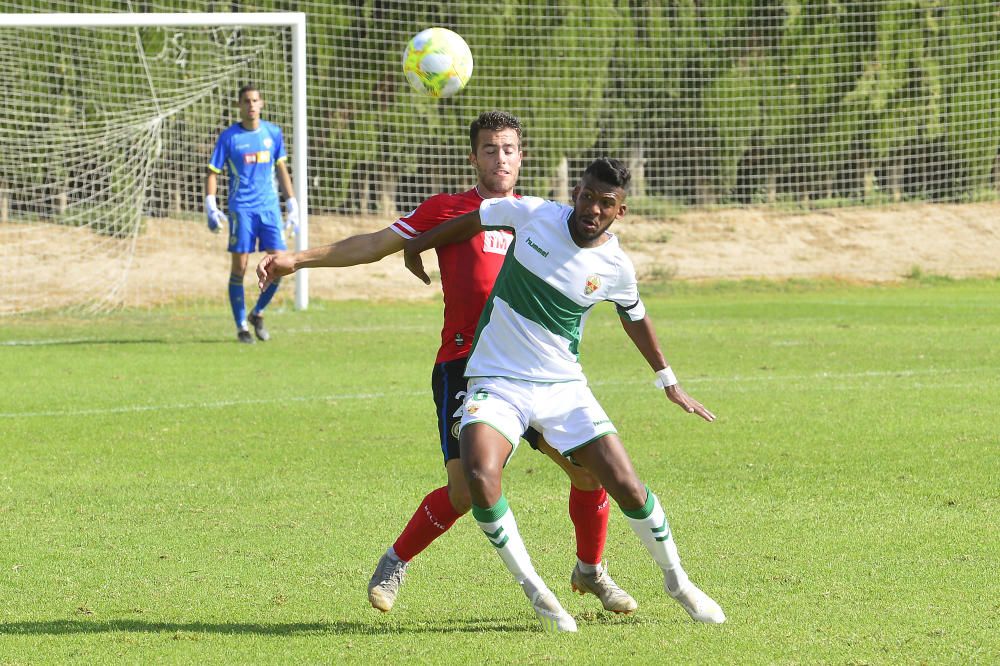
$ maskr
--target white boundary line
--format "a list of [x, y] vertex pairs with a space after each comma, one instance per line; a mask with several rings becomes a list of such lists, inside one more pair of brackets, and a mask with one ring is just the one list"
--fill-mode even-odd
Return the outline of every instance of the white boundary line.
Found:
[[[396, 325], [388, 324], [372, 326], [353, 325], [318, 327], [307, 326], [290, 328], [281, 330], [282, 335], [293, 334], [366, 333], [381, 331], [413, 331], [425, 333], [430, 329], [425, 326], [415, 324], [409, 325]], [[0, 347], [17, 347], [50, 346], [90, 343], [95, 345], [106, 344], [113, 344], [121, 342], [149, 342], [148, 340], [123, 338], [114, 340], [110, 337], [79, 337], [75, 338], [28, 339], [0, 341]], [[193, 342], [190, 337], [178, 337], [176, 338], [165, 338], [159, 341], [171, 344], [182, 344]], [[229, 339], [225, 337], [219, 337], [218, 342], [223, 343], [228, 343]]]
[[69, 344], [78, 344], [90, 342], [97, 343], [99, 338], [87, 337], [81, 338], [53, 339], [27, 340], [18, 340], [0, 341], [0, 346], [10, 347], [25, 346], [39, 346]]
[[[213, 409], [249, 405], [259, 405], [294, 402], [298, 403], [380, 399], [385, 398], [390, 394], [379, 393], [350, 393], [329, 395], [268, 398], [165, 404], [137, 405], [103, 408], [34, 411], [30, 412], [0, 412], [0, 419], [77, 417], [195, 409]], [[977, 371], [988, 371], [987, 366], [978, 368], [934, 369], [891, 371], [869, 371], [853, 373], [819, 372], [814, 374], [742, 376], [693, 378], [685, 380], [684, 385], [724, 385], [726, 389], [744, 393], [758, 388], [754, 385], [764, 381], [801, 382], [814, 382], [821, 380], [843, 381], [852, 379], [929, 377], [959, 374], [971, 374]], [[626, 387], [632, 389], [643, 385], [638, 381], [599, 381], [589, 383], [596, 387]], [[919, 384], [915, 388], [959, 388], [985, 385], [982, 380], [957, 384]], [[392, 391], [390, 395], [411, 397], [429, 395], [428, 390], [414, 391]], [[823, 390], [856, 390], [856, 387], [827, 387]], [[734, 386], [742, 383], [747, 386]]]

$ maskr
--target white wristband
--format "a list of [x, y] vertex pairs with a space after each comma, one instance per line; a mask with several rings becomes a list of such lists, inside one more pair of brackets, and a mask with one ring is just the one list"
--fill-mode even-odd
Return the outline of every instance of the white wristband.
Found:
[[218, 210], [217, 201], [215, 195], [206, 195], [205, 200], [205, 205], [206, 211], [214, 211]]
[[653, 385], [660, 389], [665, 389], [670, 386], [676, 385], [678, 381], [670, 366], [668, 366], [656, 372], [656, 379]]

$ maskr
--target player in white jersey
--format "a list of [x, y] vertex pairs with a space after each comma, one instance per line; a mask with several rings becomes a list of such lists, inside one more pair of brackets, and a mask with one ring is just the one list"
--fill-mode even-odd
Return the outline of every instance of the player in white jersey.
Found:
[[627, 334], [656, 373], [656, 383], [673, 403], [711, 423], [716, 417], [681, 388], [665, 359], [638, 292], [635, 270], [608, 227], [626, 213], [625, 194], [631, 174], [620, 161], [603, 157], [590, 164], [573, 192], [573, 207], [532, 197], [485, 200], [478, 211], [458, 217], [408, 242], [404, 251], [407, 267], [428, 284], [419, 252], [469, 237], [484, 229], [503, 228], [513, 231], [515, 239], [479, 323], [466, 372], [470, 382], [462, 419], [461, 458], [472, 497], [473, 515], [530, 601], [546, 631], [576, 631], [576, 624], [534, 570], [501, 487], [502, 470], [528, 425], [538, 430], [553, 447], [594, 473], [623, 511], [629, 523], [664, 574], [664, 588], [697, 622], [724, 623], [723, 609], [690, 581], [680, 562], [677, 548], [659, 501], [637, 475], [613, 425], [589, 389], [578, 360], [578, 347], [587, 315], [594, 304], [606, 300], [615, 303]]

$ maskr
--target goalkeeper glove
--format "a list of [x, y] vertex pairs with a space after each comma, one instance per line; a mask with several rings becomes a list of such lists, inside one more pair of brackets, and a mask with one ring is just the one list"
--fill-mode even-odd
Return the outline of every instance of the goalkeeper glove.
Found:
[[217, 234], [226, 220], [225, 214], [218, 208], [215, 195], [207, 195], [205, 198], [205, 210], [207, 217], [207, 225], [210, 231]]
[[293, 197], [289, 197], [285, 203], [286, 211], [285, 228], [292, 236], [296, 236], [299, 231], [298, 207], [296, 199]]

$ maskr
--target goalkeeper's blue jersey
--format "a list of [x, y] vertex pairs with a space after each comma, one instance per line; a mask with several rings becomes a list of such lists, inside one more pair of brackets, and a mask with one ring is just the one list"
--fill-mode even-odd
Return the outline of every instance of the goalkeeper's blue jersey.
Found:
[[229, 211], [243, 211], [265, 209], [277, 206], [279, 202], [274, 172], [276, 163], [287, 158], [281, 130], [276, 124], [261, 120], [257, 130], [247, 130], [239, 123], [233, 124], [221, 133], [216, 144], [209, 167], [218, 174], [226, 167], [229, 179], [227, 204]]

